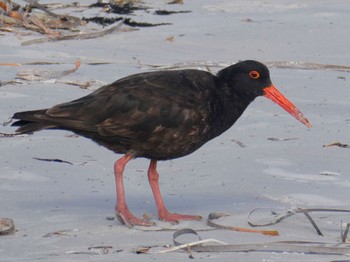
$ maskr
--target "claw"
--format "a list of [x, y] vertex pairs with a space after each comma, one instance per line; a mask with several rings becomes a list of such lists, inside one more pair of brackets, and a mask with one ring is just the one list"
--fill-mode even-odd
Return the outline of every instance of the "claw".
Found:
[[163, 214], [159, 214], [159, 218], [160, 220], [172, 223], [179, 223], [180, 220], [201, 220], [202, 218], [201, 216], [193, 215], [186, 215], [174, 213], [172, 213], [167, 212]]
[[134, 216], [127, 210], [124, 212], [116, 212], [116, 216], [120, 223], [124, 224], [130, 228], [132, 228], [135, 226], [144, 226], [148, 227], [156, 225], [154, 222], [151, 222], [147, 220], [140, 219]]

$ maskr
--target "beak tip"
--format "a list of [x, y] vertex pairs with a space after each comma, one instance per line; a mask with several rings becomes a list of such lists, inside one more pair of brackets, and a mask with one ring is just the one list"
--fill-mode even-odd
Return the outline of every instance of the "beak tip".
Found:
[[310, 122], [306, 117], [302, 116], [300, 120], [307, 128], [311, 129], [312, 128], [312, 124]]

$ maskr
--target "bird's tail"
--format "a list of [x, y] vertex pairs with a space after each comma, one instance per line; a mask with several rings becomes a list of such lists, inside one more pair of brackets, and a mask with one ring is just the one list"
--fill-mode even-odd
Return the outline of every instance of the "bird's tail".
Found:
[[44, 129], [53, 128], [56, 126], [51, 123], [47, 123], [45, 120], [45, 113], [48, 109], [43, 109], [41, 110], [27, 111], [15, 113], [12, 118], [14, 119], [18, 119], [20, 120], [14, 122], [11, 126], [19, 126], [19, 127], [16, 131], [17, 133], [26, 134], [35, 132]]

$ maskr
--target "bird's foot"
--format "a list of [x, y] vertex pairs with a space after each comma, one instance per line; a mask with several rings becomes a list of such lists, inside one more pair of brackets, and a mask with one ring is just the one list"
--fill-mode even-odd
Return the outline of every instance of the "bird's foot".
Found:
[[195, 215], [188, 215], [173, 213], [169, 213], [167, 210], [166, 212], [160, 213], [159, 216], [159, 220], [168, 222], [173, 223], [177, 223], [181, 220], [201, 220], [202, 218], [201, 216]]
[[155, 223], [148, 221], [149, 220], [140, 219], [136, 217], [127, 209], [126, 210], [120, 211], [116, 210], [116, 216], [119, 221], [120, 222], [131, 228], [134, 226], [147, 226], [147, 227], [156, 225], [155, 224]]

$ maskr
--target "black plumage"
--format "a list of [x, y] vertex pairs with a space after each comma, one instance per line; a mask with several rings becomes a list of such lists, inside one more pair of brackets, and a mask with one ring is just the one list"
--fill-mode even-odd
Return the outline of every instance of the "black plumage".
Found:
[[[190, 154], [212, 139], [221, 134], [233, 125], [252, 101], [258, 96], [264, 95], [281, 105], [280, 98], [275, 98], [267, 91], [273, 88], [267, 67], [259, 62], [247, 60], [222, 69], [216, 76], [206, 71], [194, 70], [160, 71], [136, 74], [123, 78], [101, 88], [84, 97], [46, 109], [14, 113], [13, 119], [20, 119], [12, 124], [19, 127], [17, 133], [30, 133], [44, 129], [59, 129], [68, 130], [88, 138], [105, 147], [117, 153], [125, 154], [126, 158], [118, 164], [124, 166], [131, 158], [142, 157], [148, 158], [153, 161], [177, 158]], [[128, 224], [140, 224], [149, 225], [145, 222], [131, 218], [123, 208], [116, 209], [122, 220]], [[291, 109], [286, 106], [282, 106], [306, 125], [311, 126], [308, 122], [296, 108]], [[149, 173], [155, 172], [155, 163], [152, 172], [151, 165]], [[116, 178], [118, 172], [116, 166]], [[166, 220], [173, 220], [161, 217]]]

